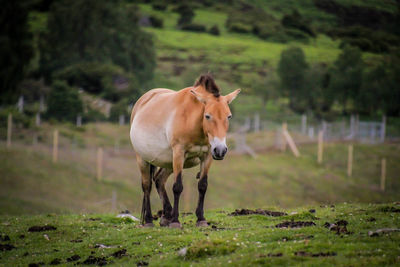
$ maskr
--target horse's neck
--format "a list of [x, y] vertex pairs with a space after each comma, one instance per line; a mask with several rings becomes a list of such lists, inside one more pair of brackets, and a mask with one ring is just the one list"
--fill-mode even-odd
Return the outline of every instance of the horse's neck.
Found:
[[[207, 144], [207, 138], [205, 135], [203, 128], [204, 105], [196, 100], [191, 93], [187, 91], [184, 97], [186, 101], [182, 101], [182, 106], [180, 106], [181, 112], [175, 114], [180, 117], [177, 121], [179, 125], [176, 125], [180, 128], [179, 132], [187, 137], [188, 141], [192, 142], [194, 144]], [[184, 121], [179, 120], [183, 119]]]

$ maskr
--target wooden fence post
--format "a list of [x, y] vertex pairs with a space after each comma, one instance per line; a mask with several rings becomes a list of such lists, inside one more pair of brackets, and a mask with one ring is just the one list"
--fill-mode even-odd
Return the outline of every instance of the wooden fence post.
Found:
[[286, 143], [288, 143], [289, 147], [295, 156], [295, 157], [299, 157], [300, 155], [300, 154], [297, 148], [293, 139], [290, 135], [288, 131], [286, 129], [283, 133]]
[[318, 155], [317, 160], [319, 164], [321, 164], [323, 160], [323, 132], [321, 129], [318, 134]]
[[307, 127], [307, 115], [303, 114], [302, 116], [301, 123], [301, 131], [303, 135], [306, 135]]
[[381, 182], [380, 187], [382, 191], [385, 191], [386, 174], [386, 158], [383, 158], [381, 161]]
[[349, 145], [348, 148], [348, 158], [347, 173], [348, 177], [351, 177], [352, 175], [353, 157], [353, 145]]
[[281, 137], [282, 141], [281, 146], [281, 151], [286, 151], [286, 145], [287, 147], [286, 140], [284, 134], [285, 131], [287, 131], [287, 124], [285, 121], [282, 125], [282, 130]]
[[53, 135], [53, 163], [56, 163], [58, 160], [58, 130], [56, 130], [58, 129], [54, 130]]
[[101, 181], [100, 180], [102, 179], [103, 165], [102, 167], [103, 157], [103, 150], [101, 147], [97, 149], [97, 180]]
[[10, 112], [8, 115], [7, 133], [7, 148], [11, 147], [12, 131], [12, 115]]

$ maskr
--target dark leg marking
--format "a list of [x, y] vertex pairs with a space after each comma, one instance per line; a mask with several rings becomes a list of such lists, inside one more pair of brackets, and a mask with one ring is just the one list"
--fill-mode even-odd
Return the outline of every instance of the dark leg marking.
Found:
[[179, 223], [178, 216], [179, 218], [179, 199], [181, 194], [183, 190], [182, 178], [182, 174], [180, 172], [177, 176], [176, 181], [173, 186], [174, 200], [174, 205], [172, 213], [172, 222], [176, 222]]
[[199, 180], [198, 185], [199, 196], [198, 203], [196, 211], [196, 215], [198, 219], [197, 221], [205, 221], [204, 214], [204, 202], [205, 194], [207, 190], [208, 182], [208, 176], [206, 175]]

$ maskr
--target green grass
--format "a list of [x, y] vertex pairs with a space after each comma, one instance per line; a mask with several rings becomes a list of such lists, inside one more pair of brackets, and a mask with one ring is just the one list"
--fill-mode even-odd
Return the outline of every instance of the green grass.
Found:
[[[195, 215], [182, 216], [183, 230], [155, 227], [150, 229], [138, 227], [138, 223], [125, 220], [116, 219], [113, 214], [42, 215], [32, 216], [0, 216], [0, 231], [3, 238], [6, 234], [10, 239], [1, 243], [14, 245], [15, 249], [1, 252], [0, 266], [25, 266], [31, 263], [42, 263], [47, 265], [57, 258], [63, 265], [71, 266], [77, 263], [82, 264], [89, 256], [103, 258], [111, 266], [131, 266], [140, 263], [147, 263], [151, 266], [224, 266], [228, 265], [239, 266], [249, 265], [326, 266], [378, 266], [398, 264], [400, 233], [396, 232], [370, 237], [367, 232], [383, 228], [400, 228], [400, 217], [394, 212], [385, 212], [385, 207], [399, 208], [398, 204], [375, 205], [371, 204], [345, 204], [333, 206], [308, 206], [283, 210], [289, 213], [298, 213], [281, 217], [271, 217], [258, 215], [242, 216], [228, 216], [228, 210], [207, 211], [205, 215], [214, 228], [195, 228]], [[346, 220], [349, 234], [339, 234], [324, 227], [325, 222], [333, 223], [339, 220]], [[303, 228], [276, 228], [277, 223], [292, 221], [312, 221], [317, 225]], [[37, 225], [51, 225], [58, 229], [44, 232], [28, 232], [29, 227]], [[123, 249], [127, 251], [120, 259], [111, 254]], [[68, 263], [66, 259], [77, 254], [81, 259]], [[186, 256], [178, 256], [178, 249], [187, 248]], [[102, 244], [111, 248], [96, 248], [96, 244]], [[317, 257], [320, 253], [330, 253], [331, 256]], [[312, 214], [307, 210], [314, 208], [317, 212]], [[271, 208], [281, 210], [279, 206]]]

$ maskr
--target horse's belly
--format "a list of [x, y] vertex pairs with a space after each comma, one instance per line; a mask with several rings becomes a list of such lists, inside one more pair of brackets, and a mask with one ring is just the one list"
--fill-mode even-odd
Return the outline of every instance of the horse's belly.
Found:
[[172, 150], [167, 139], [165, 132], [160, 129], [147, 129], [135, 124], [135, 121], [133, 121], [130, 135], [132, 144], [135, 151], [137, 153], [142, 157], [142, 159], [156, 166], [161, 167], [168, 168], [172, 168]]

